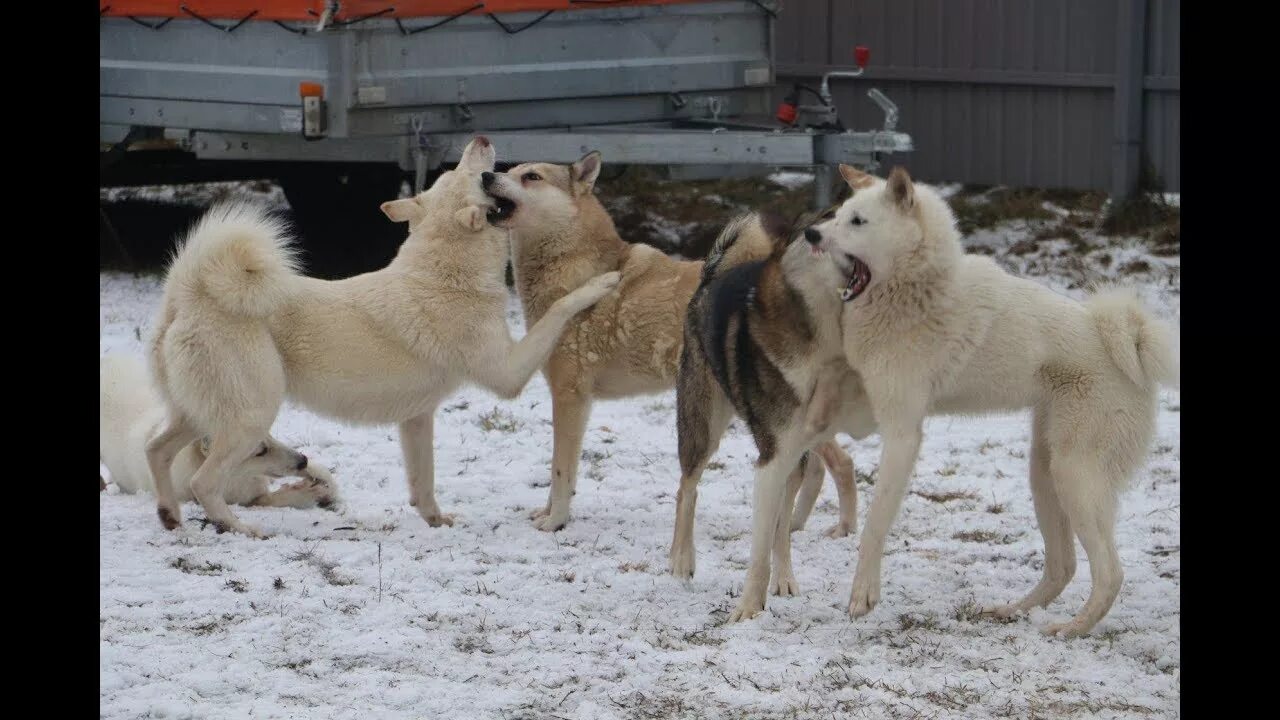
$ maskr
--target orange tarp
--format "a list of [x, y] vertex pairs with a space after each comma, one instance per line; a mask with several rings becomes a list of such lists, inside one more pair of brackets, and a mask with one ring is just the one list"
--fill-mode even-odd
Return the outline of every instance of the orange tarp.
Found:
[[[348, 20], [378, 13], [395, 8], [379, 17], [450, 16], [466, 12], [478, 15], [523, 11], [582, 10], [595, 8], [677, 4], [705, 1], [700, 0], [558, 0], [350, 0], [339, 4], [338, 20]], [[243, 19], [255, 12], [252, 20], [315, 20], [327, 4], [324, 0], [100, 0], [100, 11], [103, 16], [170, 17], [192, 17], [191, 13], [207, 19]], [[183, 11], [184, 5], [190, 12]]]

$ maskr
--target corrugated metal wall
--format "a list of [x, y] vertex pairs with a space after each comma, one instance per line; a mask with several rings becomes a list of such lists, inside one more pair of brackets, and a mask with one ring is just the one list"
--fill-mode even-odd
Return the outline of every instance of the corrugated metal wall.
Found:
[[[895, 158], [929, 181], [1109, 189], [1113, 180], [1113, 148], [1116, 132], [1113, 105], [1118, 38], [1118, 0], [790, 0], [781, 4], [775, 34], [780, 96], [797, 80], [816, 85], [822, 72], [833, 68], [854, 69], [852, 47], [868, 45], [872, 58], [863, 78], [832, 81], [832, 91], [846, 126], [857, 130], [881, 126], [883, 114], [865, 94], [873, 85], [887, 94], [901, 109], [900, 129], [913, 135], [916, 152]], [[1146, 0], [1142, 152], [1171, 192], [1179, 189], [1179, 94], [1180, 0]], [[1125, 42], [1144, 42], [1140, 32], [1130, 32]]]

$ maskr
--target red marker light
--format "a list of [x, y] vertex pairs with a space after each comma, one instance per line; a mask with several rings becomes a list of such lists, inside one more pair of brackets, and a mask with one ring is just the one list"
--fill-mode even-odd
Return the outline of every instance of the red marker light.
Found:
[[865, 46], [859, 45], [854, 48], [854, 55], [856, 64], [861, 68], [865, 68], [869, 60], [870, 54], [870, 50]]

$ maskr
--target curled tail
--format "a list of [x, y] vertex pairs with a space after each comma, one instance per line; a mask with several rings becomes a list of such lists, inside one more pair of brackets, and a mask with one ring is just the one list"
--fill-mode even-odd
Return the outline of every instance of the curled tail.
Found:
[[1119, 369], [1134, 383], [1143, 387], [1162, 385], [1180, 386], [1179, 358], [1174, 348], [1173, 334], [1169, 326], [1146, 310], [1135, 291], [1128, 289], [1113, 289], [1096, 294], [1086, 302], [1086, 307], [1096, 326], [1108, 355]]
[[228, 201], [214, 206], [200, 219], [177, 251], [169, 269], [166, 283], [170, 289], [181, 294], [211, 299], [218, 308], [230, 314], [261, 319], [275, 313], [289, 296], [295, 279], [301, 270], [285, 222], [271, 215], [264, 206], [243, 201]]
[[723, 270], [749, 261], [766, 259], [771, 253], [776, 243], [784, 241], [790, 225], [774, 214], [752, 212], [735, 217], [721, 231], [709, 252], [702, 270], [701, 282], [703, 286]]

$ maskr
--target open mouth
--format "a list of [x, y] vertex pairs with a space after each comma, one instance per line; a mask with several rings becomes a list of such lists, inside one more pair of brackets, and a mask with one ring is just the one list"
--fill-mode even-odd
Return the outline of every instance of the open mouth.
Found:
[[851, 301], [865, 291], [871, 279], [871, 271], [865, 263], [855, 256], [847, 254], [848, 267], [846, 272], [847, 282], [841, 291], [841, 299], [845, 302]]
[[511, 218], [516, 210], [517, 206], [515, 202], [505, 197], [490, 195], [494, 202], [494, 206], [486, 212], [486, 218], [490, 224], [497, 225]]

